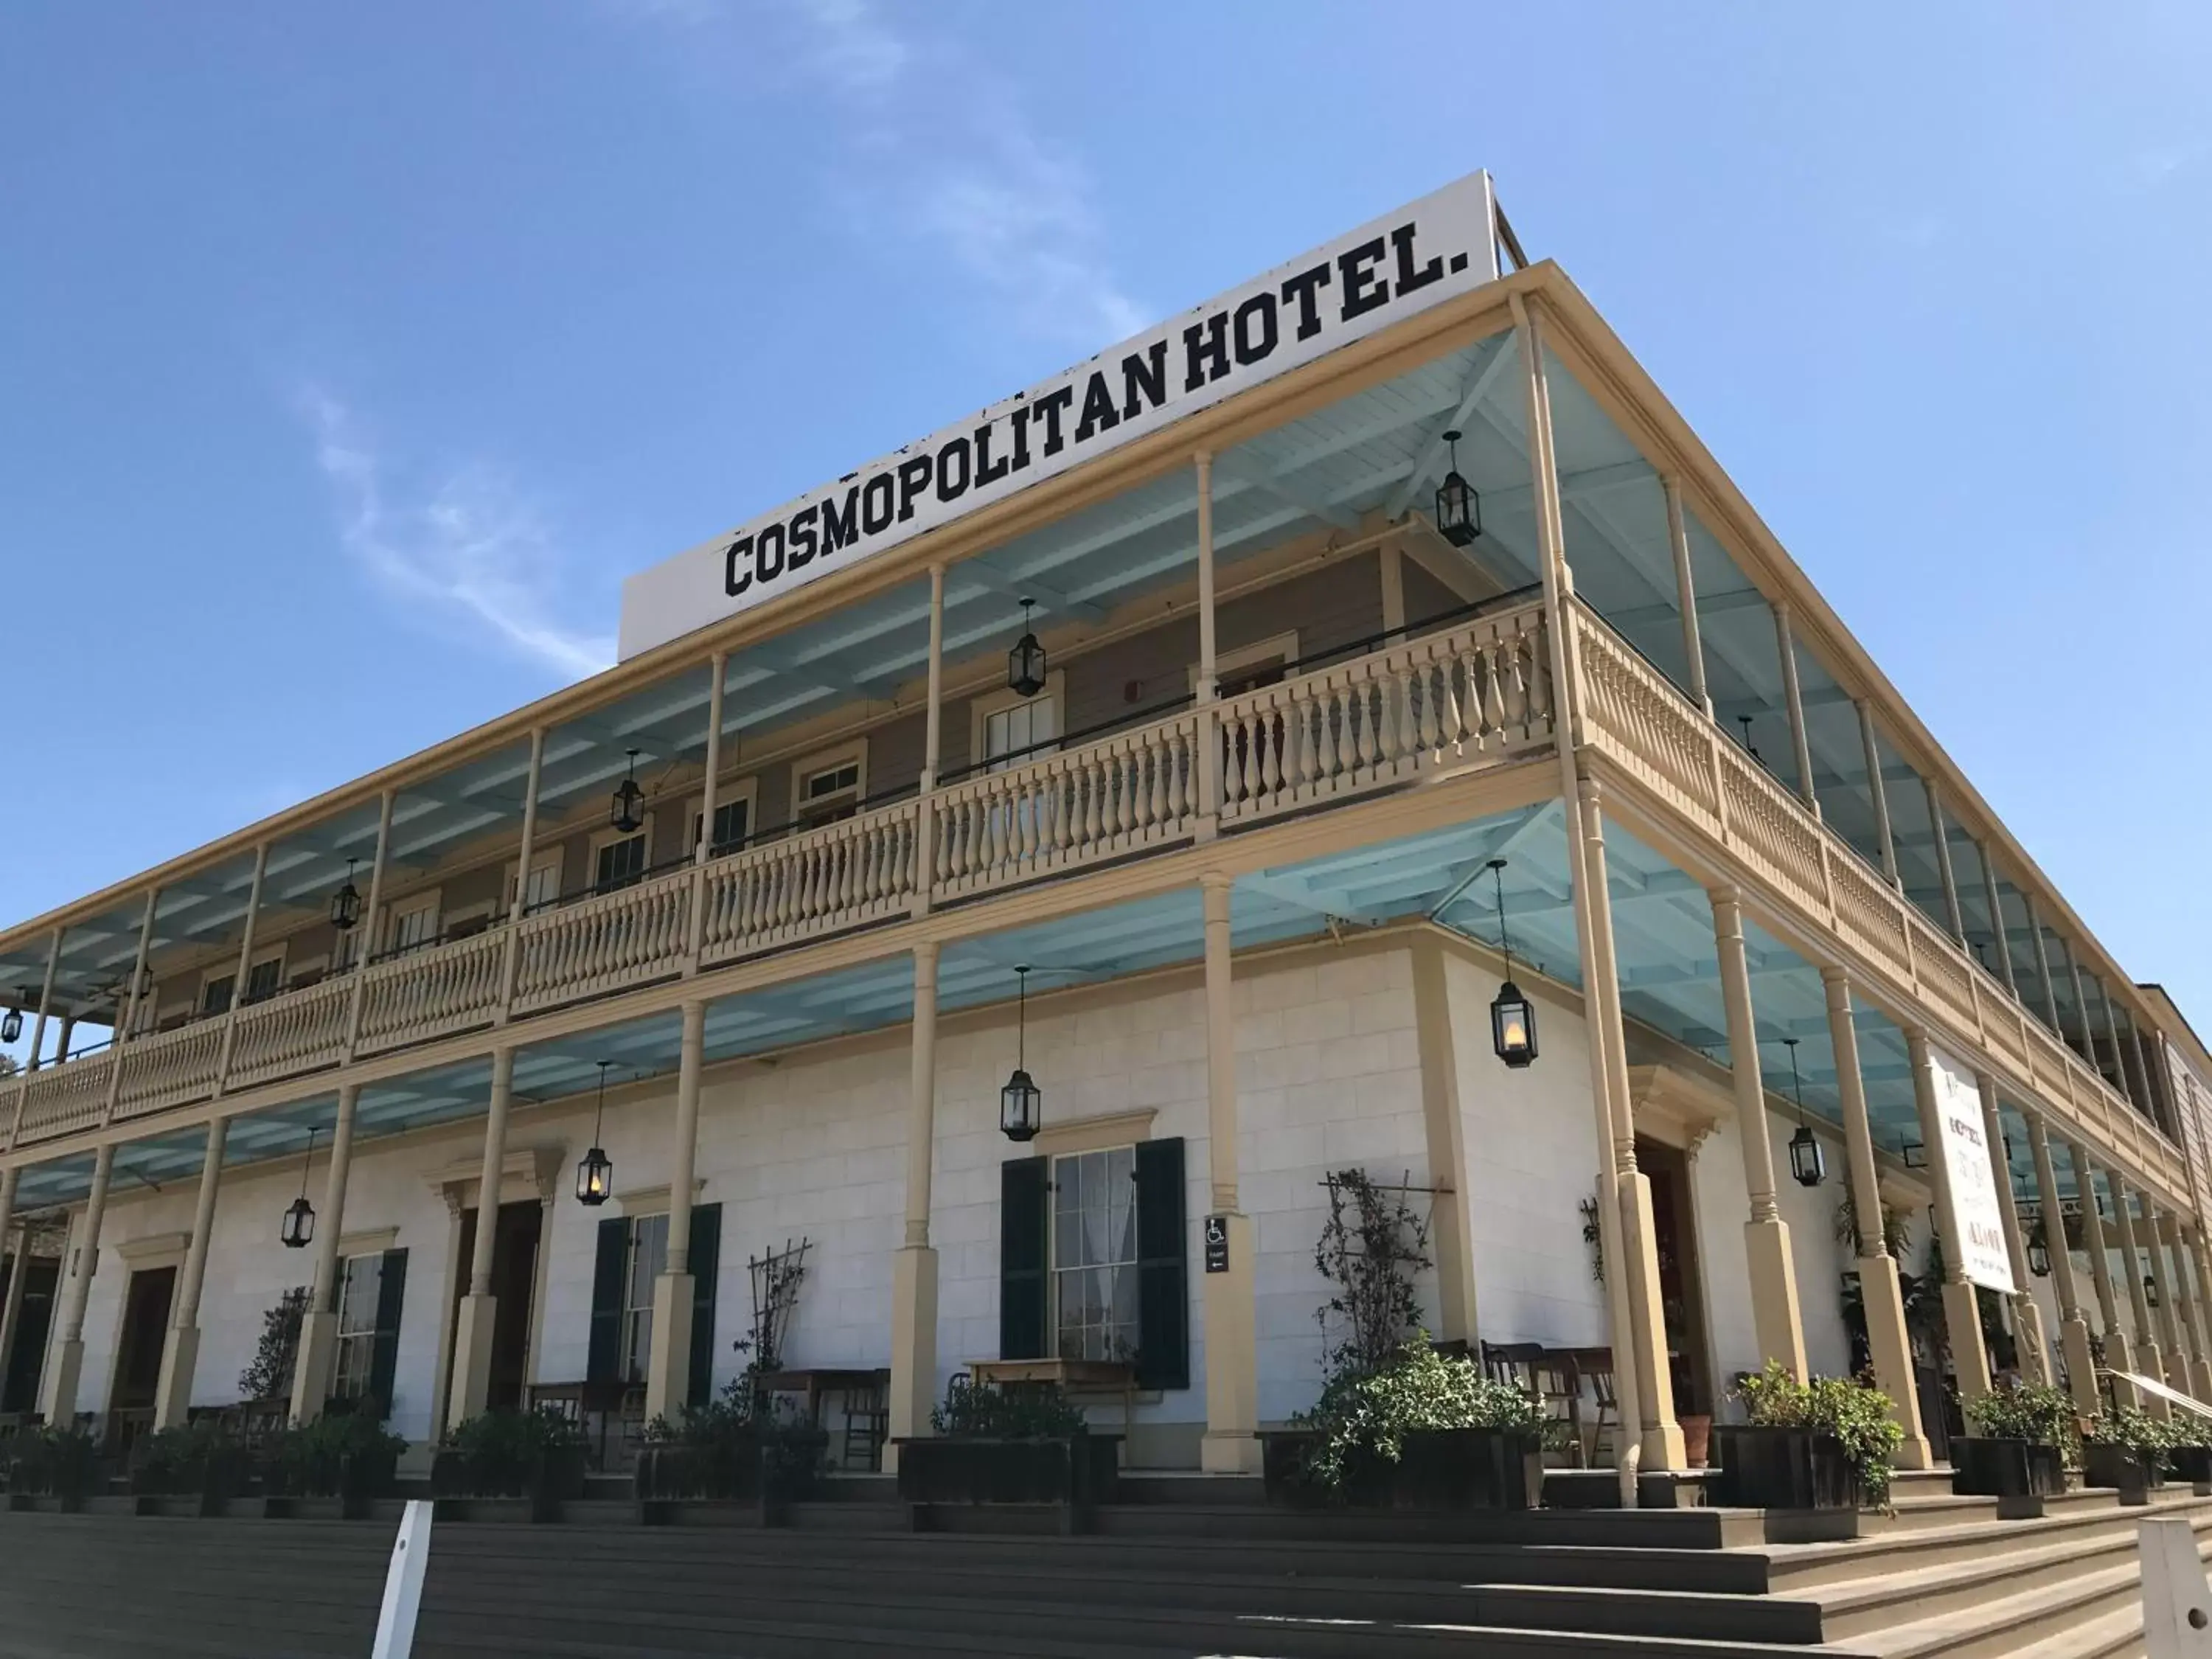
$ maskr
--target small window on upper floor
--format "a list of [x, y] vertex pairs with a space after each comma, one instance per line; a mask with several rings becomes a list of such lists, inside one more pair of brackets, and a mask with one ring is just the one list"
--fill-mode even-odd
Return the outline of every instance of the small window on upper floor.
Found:
[[[750, 836], [751, 799], [744, 796], [717, 801], [709, 856], [718, 856], [740, 848]], [[702, 812], [695, 807], [690, 817], [690, 844], [695, 850], [700, 839]]]
[[204, 981], [202, 993], [200, 1012], [204, 1017], [219, 1014], [228, 1011], [235, 985], [235, 975], [225, 974]]
[[647, 852], [650, 836], [649, 823], [647, 830], [637, 834], [605, 842], [595, 848], [593, 891], [605, 894], [634, 884], [641, 879], [647, 866]]
[[866, 790], [866, 749], [857, 745], [803, 760], [794, 769], [793, 817], [800, 828], [810, 829], [854, 817]]
[[283, 954], [279, 953], [254, 963], [249, 967], [243, 1001], [249, 1005], [263, 1000], [276, 994], [281, 986], [283, 961]]

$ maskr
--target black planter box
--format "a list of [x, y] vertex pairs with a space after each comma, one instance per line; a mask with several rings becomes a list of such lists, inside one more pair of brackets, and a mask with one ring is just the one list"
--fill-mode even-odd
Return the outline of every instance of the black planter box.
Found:
[[2177, 1480], [2189, 1483], [2201, 1495], [2212, 1495], [2212, 1446], [2195, 1445], [2171, 1447], [2164, 1455], [2166, 1470]]
[[635, 1495], [641, 1502], [679, 1500], [750, 1500], [758, 1498], [762, 1484], [761, 1451], [757, 1437], [747, 1437], [725, 1446], [699, 1446], [667, 1443], [646, 1445], [640, 1449], [633, 1477]]
[[2161, 1486], [2160, 1466], [2155, 1454], [2147, 1459], [2115, 1443], [2091, 1440], [2083, 1443], [2083, 1483], [2085, 1486], [2118, 1488], [2123, 1504], [2147, 1503], [2148, 1491]]
[[1717, 1466], [1712, 1485], [1715, 1501], [1725, 1506], [1775, 1510], [1856, 1510], [1863, 1498], [1857, 1477], [1840, 1443], [1833, 1437], [1812, 1430], [1737, 1425], [1716, 1425], [1712, 1431], [1712, 1446]]
[[1401, 1437], [1401, 1457], [1390, 1472], [1391, 1505], [1398, 1509], [1434, 1510], [1528, 1510], [1539, 1506], [1542, 1486], [1541, 1444], [1536, 1433], [1521, 1430], [1455, 1429], [1408, 1431]]
[[1118, 1481], [1119, 1436], [1088, 1433], [1048, 1438], [1006, 1438], [975, 1437], [928, 1437], [899, 1440], [897, 1484], [900, 1499], [909, 1504], [1063, 1504], [1083, 1510], [1113, 1498]]
[[433, 1498], [528, 1498], [539, 1504], [556, 1506], [564, 1502], [580, 1500], [585, 1493], [587, 1468], [586, 1448], [580, 1444], [551, 1449], [510, 1466], [490, 1468], [473, 1464], [464, 1454], [452, 1448], [441, 1449], [434, 1455], [430, 1480]]
[[1954, 1437], [1948, 1447], [1954, 1470], [1954, 1493], [2009, 1498], [2047, 1497], [2063, 1493], [2065, 1489], [2065, 1468], [2061, 1447], [2016, 1438]]

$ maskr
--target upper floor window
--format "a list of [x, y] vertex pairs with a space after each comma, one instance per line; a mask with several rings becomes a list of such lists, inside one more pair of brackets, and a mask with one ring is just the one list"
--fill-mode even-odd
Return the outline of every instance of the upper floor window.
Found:
[[[749, 793], [729, 799], [717, 800], [708, 855], [716, 857], [741, 847], [750, 836], [752, 800]], [[696, 805], [690, 817], [690, 846], [696, 850], [701, 837], [702, 812]]]
[[[559, 848], [533, 857], [527, 883], [522, 896], [524, 915], [528, 915], [553, 904], [560, 896], [562, 862]], [[512, 863], [507, 866], [504, 873], [502, 915], [514, 901], [516, 866]]]
[[228, 1011], [235, 985], [234, 974], [226, 973], [220, 975], [210, 977], [203, 984], [200, 1011], [203, 1015], [219, 1014]]
[[1005, 770], [1048, 752], [1061, 732], [1059, 712], [1063, 677], [1056, 672], [1049, 676], [1046, 690], [1025, 700], [1007, 690], [976, 701], [970, 737], [975, 760], [990, 771]]
[[283, 963], [283, 957], [279, 953], [253, 963], [249, 969], [243, 1000], [247, 1004], [256, 1003], [275, 994], [280, 988]]
[[397, 953], [417, 949], [433, 941], [438, 932], [439, 903], [435, 893], [394, 904], [389, 926], [387, 951]]
[[647, 849], [651, 830], [649, 818], [646, 830], [634, 835], [606, 840], [595, 847], [593, 891], [605, 894], [631, 885], [641, 879], [647, 866]]
[[813, 828], [854, 817], [866, 790], [866, 746], [856, 744], [802, 760], [793, 769], [793, 818], [802, 828]]

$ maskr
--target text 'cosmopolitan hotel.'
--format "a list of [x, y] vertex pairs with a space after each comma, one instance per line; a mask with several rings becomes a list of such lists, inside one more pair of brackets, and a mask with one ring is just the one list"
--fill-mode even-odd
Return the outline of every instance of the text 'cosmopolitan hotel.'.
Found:
[[[772, 1304], [774, 1364], [829, 1418], [838, 1463], [877, 1468], [957, 1373], [1061, 1380], [1144, 1468], [1255, 1469], [1256, 1433], [1311, 1404], [1331, 1340], [1315, 1256], [1335, 1171], [1362, 1170], [1426, 1225], [1421, 1319], [1435, 1338], [1569, 1355], [1589, 1455], [1680, 1468], [1743, 1370], [1875, 1370], [1924, 1463], [1950, 1382], [1971, 1396], [2008, 1365], [2093, 1393], [2092, 1358], [2209, 1399], [2206, 1129], [2212, 1062], [2171, 1002], [2113, 960], [1899, 696], [1624, 346], [1556, 265], [1527, 263], [1478, 173], [629, 580], [617, 668], [0, 935], [0, 990], [27, 1069], [0, 1084], [9, 1273], [0, 1313], [0, 1412], [90, 1418], [114, 1443], [237, 1402], [270, 1310], [310, 1285], [288, 1411], [369, 1401], [418, 1443], [489, 1406], [549, 1402], [582, 1417], [605, 1468], [623, 1468], [644, 1421], [727, 1383]], [[1948, 1358], [1899, 1288], [1929, 1270], [1938, 1236]], [[2001, 1294], [1985, 1334], [1974, 1287]]]

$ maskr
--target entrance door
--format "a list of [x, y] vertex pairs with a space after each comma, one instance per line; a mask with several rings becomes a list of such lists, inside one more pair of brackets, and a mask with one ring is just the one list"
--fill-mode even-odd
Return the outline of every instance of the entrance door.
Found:
[[[12, 1350], [9, 1356], [4, 1380], [0, 1382], [0, 1413], [28, 1413], [38, 1410], [37, 1397], [51, 1325], [60, 1264], [58, 1258], [33, 1255], [27, 1260], [26, 1282]], [[5, 1272], [11, 1274], [21, 1258], [10, 1256]], [[0, 1296], [5, 1293], [5, 1274], [0, 1274]]]
[[173, 1266], [132, 1272], [125, 1292], [123, 1324], [110, 1402], [112, 1411], [149, 1408], [155, 1404], [177, 1269]]
[[[531, 1318], [544, 1210], [535, 1200], [500, 1205], [496, 1213], [491, 1280], [496, 1304], [487, 1403], [491, 1409], [520, 1407], [523, 1404], [531, 1332]], [[462, 1214], [459, 1272], [464, 1279], [459, 1291], [465, 1295], [479, 1212], [471, 1207]], [[456, 1319], [460, 1298], [455, 1296]]]
[[1638, 1164], [1650, 1179], [1661, 1295], [1676, 1414], [1711, 1415], [1714, 1392], [1708, 1359], [1709, 1348], [1686, 1156], [1678, 1149], [1639, 1137], [1635, 1145]]

